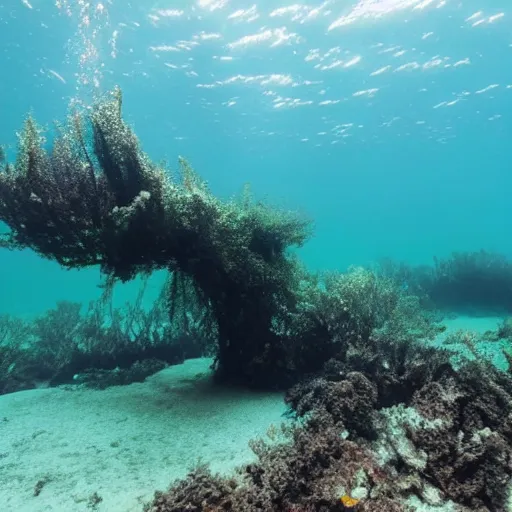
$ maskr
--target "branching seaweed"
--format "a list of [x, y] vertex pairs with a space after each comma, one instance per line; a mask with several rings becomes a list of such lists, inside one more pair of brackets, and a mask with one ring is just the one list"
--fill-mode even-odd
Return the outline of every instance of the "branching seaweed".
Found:
[[[218, 333], [217, 376], [260, 385], [273, 385], [287, 379], [288, 372], [284, 340], [273, 331], [272, 324], [280, 310], [294, 310], [299, 273], [297, 264], [286, 252], [290, 246], [303, 244], [310, 234], [310, 223], [300, 215], [253, 201], [245, 194], [242, 200], [222, 201], [214, 197], [185, 160], [180, 159], [181, 181], [172, 180], [166, 170], [154, 165], [141, 150], [137, 138], [121, 117], [122, 94], [117, 89], [109, 98], [97, 104], [90, 114], [73, 114], [67, 129], [59, 133], [50, 152], [44, 150], [41, 132], [32, 118], [28, 119], [21, 135], [16, 164], [0, 173], [0, 217], [12, 230], [2, 238], [1, 244], [12, 249], [30, 248], [68, 268], [76, 268], [99, 265], [107, 278], [126, 281], [141, 273], [148, 273], [156, 269], [167, 269], [174, 276], [168, 292], [205, 305]], [[170, 300], [170, 314], [174, 314], [176, 301]]]

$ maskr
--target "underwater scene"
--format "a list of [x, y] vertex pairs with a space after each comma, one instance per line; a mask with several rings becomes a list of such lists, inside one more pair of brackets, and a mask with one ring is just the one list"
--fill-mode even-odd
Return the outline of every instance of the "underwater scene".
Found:
[[0, 0], [0, 512], [512, 512], [512, 4], [503, 0], [187, 0]]

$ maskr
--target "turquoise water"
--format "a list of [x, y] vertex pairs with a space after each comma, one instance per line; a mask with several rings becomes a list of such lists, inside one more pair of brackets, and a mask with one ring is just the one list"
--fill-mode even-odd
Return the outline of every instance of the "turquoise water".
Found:
[[[158, 2], [10, 0], [0, 3], [0, 114], [0, 143], [6, 144], [9, 156], [14, 156], [17, 131], [30, 110], [44, 126], [64, 117], [72, 100], [83, 104], [117, 84], [123, 89], [125, 115], [153, 160], [166, 160], [173, 167], [179, 154], [185, 156], [209, 182], [214, 194], [226, 197], [241, 190], [245, 182], [251, 182], [256, 194], [303, 210], [315, 220], [316, 235], [301, 252], [311, 268], [345, 268], [351, 264], [364, 264], [384, 256], [413, 263], [430, 263], [433, 256], [445, 256], [455, 250], [489, 250], [511, 255], [510, 149], [512, 93], [512, 12], [505, 1], [332, 1], [303, 4], [202, 0], [198, 2]], [[0, 252], [0, 311], [15, 314], [41, 313], [61, 299], [84, 301], [100, 295], [98, 271], [62, 271], [57, 264], [41, 260], [30, 252]]]
[[[315, 510], [397, 511], [406, 503], [419, 511], [512, 511], [512, 371], [512, 248], [511, 233], [512, 36], [510, 3], [455, 0], [329, 0], [313, 3], [240, 2], [233, 0], [153, 1], [125, 0], [0, 0], [0, 215], [13, 228], [18, 246], [32, 246], [71, 265], [101, 261], [112, 280], [160, 268], [148, 281], [138, 279], [110, 288], [97, 268], [68, 271], [28, 250], [0, 254], [0, 512], [81, 511], [136, 512], [201, 459], [226, 476], [241, 464], [238, 489], [197, 472], [184, 491], [171, 490], [144, 510], [220, 510], [305, 512]], [[16, 159], [17, 135], [29, 113], [42, 125], [50, 148], [55, 124], [75, 109], [85, 116], [94, 140], [71, 128], [71, 143], [51, 158], [51, 173], [33, 148], [30, 129], [24, 132], [21, 164], [13, 171], [3, 161]], [[256, 199], [301, 211], [315, 221], [314, 236], [298, 254], [310, 269], [351, 271], [323, 275], [318, 281], [291, 259], [284, 249], [303, 238], [304, 224], [250, 201], [227, 203], [250, 182]], [[122, 91], [122, 113], [152, 161], [173, 170], [182, 155], [211, 186], [209, 195], [182, 162], [182, 180], [173, 181], [143, 160], [118, 115], [120, 95], [91, 109], [119, 85]], [[257, 439], [283, 440], [276, 425], [295, 414], [313, 419], [298, 423], [290, 447], [263, 445]], [[363, 268], [388, 257], [382, 267]], [[173, 509], [175, 499], [187, 504]]]

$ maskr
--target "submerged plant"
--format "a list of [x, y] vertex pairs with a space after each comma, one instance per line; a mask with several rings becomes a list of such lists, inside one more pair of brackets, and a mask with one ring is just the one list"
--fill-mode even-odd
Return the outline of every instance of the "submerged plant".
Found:
[[[303, 244], [310, 234], [310, 223], [299, 215], [253, 201], [247, 193], [239, 200], [224, 202], [214, 197], [185, 161], [180, 159], [181, 180], [171, 179], [170, 174], [150, 161], [140, 148], [137, 138], [121, 117], [122, 98], [117, 89], [109, 98], [97, 104], [90, 114], [73, 114], [67, 128], [60, 131], [50, 152], [44, 149], [41, 131], [30, 117], [26, 122], [20, 140], [17, 159], [14, 165], [5, 164], [0, 175], [0, 218], [12, 230], [0, 239], [0, 245], [13, 249], [30, 248], [68, 268], [78, 268], [99, 265], [110, 281], [118, 279], [124, 281], [156, 269], [167, 269], [176, 277], [169, 289], [172, 294], [184, 283], [215, 322], [218, 335], [217, 375], [256, 384], [275, 383], [287, 377], [287, 363], [283, 340], [271, 329], [276, 316], [295, 307], [298, 272], [297, 264], [286, 252], [290, 246]], [[171, 300], [170, 312], [176, 311]]]
[[512, 310], [512, 262], [504, 255], [481, 250], [470, 252], [455, 252], [447, 258], [434, 258], [434, 265], [430, 266], [423, 265], [416, 267], [395, 263], [389, 260], [383, 261], [379, 267], [380, 273], [390, 277], [408, 288], [410, 292], [420, 297], [424, 304], [436, 309], [457, 313], [484, 315], [498, 315], [509, 314]]

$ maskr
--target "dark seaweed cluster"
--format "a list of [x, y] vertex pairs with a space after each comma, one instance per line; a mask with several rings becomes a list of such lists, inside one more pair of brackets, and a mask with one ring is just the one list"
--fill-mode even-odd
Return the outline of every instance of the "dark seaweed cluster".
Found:
[[[512, 466], [512, 376], [482, 363], [467, 363], [456, 373], [448, 362], [448, 353], [424, 348], [412, 342], [398, 350], [375, 345], [356, 359], [345, 356], [329, 361], [321, 375], [292, 387], [287, 394], [287, 402], [299, 421], [269, 433], [270, 441], [256, 440], [251, 445], [259, 460], [242, 468], [232, 479], [211, 475], [205, 467], [197, 468], [185, 479], [176, 483], [165, 493], [157, 493], [154, 500], [145, 510], [152, 512], [213, 511], [331, 511], [413, 511], [418, 506], [440, 506], [451, 502], [457, 511], [506, 512]], [[344, 506], [342, 497], [354, 497], [355, 506]]]
[[218, 332], [217, 375], [223, 378], [264, 385], [284, 381], [287, 371], [285, 342], [272, 328], [277, 316], [294, 308], [296, 299], [293, 291], [299, 284], [301, 273], [298, 263], [285, 252], [288, 247], [301, 244], [309, 237], [310, 223], [295, 213], [274, 209], [252, 199], [248, 190], [239, 200], [223, 202], [214, 197], [185, 161], [180, 161], [181, 179], [172, 179], [169, 173], [152, 163], [140, 149], [137, 138], [121, 118], [121, 95], [117, 90], [113, 96], [99, 103], [91, 114], [73, 115], [68, 127], [56, 136], [51, 152], [45, 151], [40, 131], [32, 119], [26, 121], [15, 165], [6, 164], [0, 174], [0, 219], [12, 229], [0, 244], [14, 249], [27, 247], [68, 267], [99, 265], [109, 278], [127, 280], [139, 273], [163, 268], [190, 281], [197, 299], [213, 314]]
[[421, 297], [425, 306], [451, 312], [476, 315], [503, 315], [512, 313], [512, 262], [503, 255], [482, 250], [473, 252], [456, 252], [447, 258], [434, 258], [433, 266], [425, 266], [413, 267], [403, 264], [397, 264], [391, 261], [383, 261], [379, 267], [379, 273], [392, 277], [409, 288], [411, 293]]
[[[91, 303], [84, 312], [80, 303], [59, 302], [56, 307], [30, 321], [20, 319], [7, 315], [0, 316], [0, 394], [47, 385], [79, 383], [98, 388], [141, 381], [169, 364], [178, 364], [188, 358], [211, 355], [215, 352], [216, 332], [201, 308], [194, 310], [192, 302], [187, 302], [189, 309], [183, 309], [184, 290], [172, 290], [176, 286], [174, 278], [170, 276], [163, 286], [159, 297], [150, 309], [143, 309], [142, 302], [147, 281], [143, 280], [136, 300], [120, 308], [113, 307], [111, 293]], [[173, 298], [173, 313], [170, 317], [169, 296]]]

